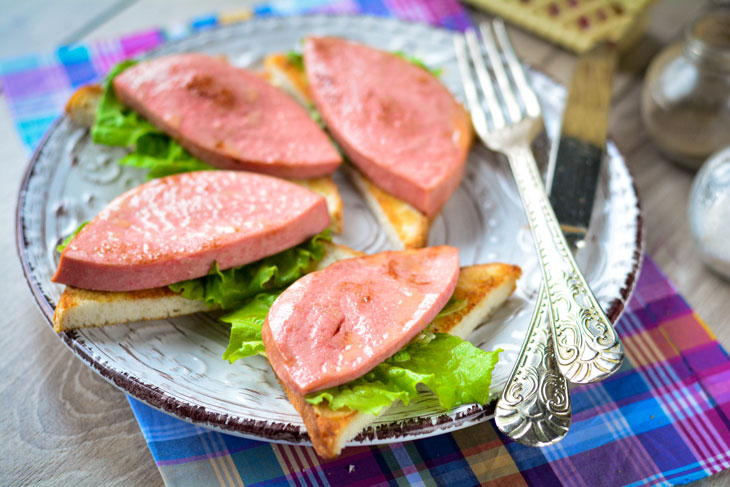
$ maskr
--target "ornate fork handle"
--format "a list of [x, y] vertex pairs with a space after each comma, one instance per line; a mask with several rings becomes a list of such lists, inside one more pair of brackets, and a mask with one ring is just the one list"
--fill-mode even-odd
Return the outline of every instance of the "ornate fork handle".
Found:
[[495, 411], [495, 422], [500, 430], [517, 441], [528, 446], [546, 446], [561, 440], [568, 432], [571, 422], [571, 404], [567, 381], [557, 370], [550, 327], [547, 321], [548, 315], [548, 301], [538, 301], [523, 345]]
[[561, 373], [570, 381], [576, 383], [587, 383], [603, 379], [618, 370], [623, 360], [623, 349], [618, 336], [586, 282], [573, 257], [547, 197], [532, 152], [526, 143], [520, 143], [503, 148], [508, 159], [526, 211], [542, 268], [545, 293], [541, 293], [548, 304], [548, 310], [552, 317], [553, 344], [557, 353], [557, 360]]

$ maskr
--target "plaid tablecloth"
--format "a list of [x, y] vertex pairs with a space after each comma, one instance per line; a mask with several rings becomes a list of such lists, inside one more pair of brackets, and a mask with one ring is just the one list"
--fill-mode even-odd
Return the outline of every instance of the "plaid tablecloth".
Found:
[[[542, 449], [524, 447], [501, 436], [490, 421], [455, 433], [411, 442], [346, 449], [339, 459], [323, 463], [311, 448], [275, 444], [238, 438], [190, 425], [128, 398], [149, 447], [167, 486], [311, 486], [326, 485], [371, 486], [440, 485], [466, 487], [476, 485], [555, 485], [578, 486], [629, 485], [672, 485], [693, 481], [730, 467], [730, 359], [710, 331], [648, 257], [644, 262], [635, 292], [618, 326], [628, 356], [620, 372], [604, 382], [572, 389], [573, 423], [570, 434], [558, 444]], [[343, 0], [332, 3], [311, 0], [303, 2], [279, 2], [258, 6], [255, 10], [199, 18], [186, 25], [139, 33], [115, 40], [61, 47], [53, 53], [0, 60], [0, 80], [22, 141], [31, 150], [60, 111], [73, 88], [97, 79], [120, 59], [144, 52], [168, 40], [223, 23], [241, 21], [253, 15], [276, 15], [320, 11], [390, 15], [460, 29], [470, 24], [466, 14], [455, 0]]]

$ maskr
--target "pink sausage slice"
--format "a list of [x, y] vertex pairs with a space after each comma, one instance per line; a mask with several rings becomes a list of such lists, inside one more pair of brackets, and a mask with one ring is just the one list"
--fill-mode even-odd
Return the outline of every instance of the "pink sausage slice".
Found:
[[274, 303], [266, 319], [262, 333], [267, 355], [272, 367], [283, 384], [302, 395], [318, 390], [340, 385], [363, 375], [395, 353], [427, 326], [445, 305], [453, 293], [459, 273], [458, 249], [446, 246], [396, 252], [387, 252], [338, 262], [322, 270], [304, 276], [282, 293]]
[[150, 181], [117, 197], [92, 220], [71, 242], [63, 252], [53, 281], [84, 289], [107, 291], [127, 291], [153, 288], [206, 275], [215, 261], [222, 270], [243, 265], [277, 253], [296, 245], [325, 229], [331, 223], [324, 198], [300, 186], [272, 177], [237, 171], [203, 171], [176, 175]]
[[341, 157], [325, 134], [304, 110], [292, 99], [255, 74], [231, 66], [221, 59], [199, 54], [179, 54], [143, 62], [128, 69], [114, 79], [114, 89], [121, 101], [142, 115], [171, 136], [198, 158], [222, 169], [247, 170], [288, 178], [312, 178], [331, 174], [341, 162]]
[[310, 37], [305, 41], [304, 56], [305, 66], [315, 104], [332, 135], [355, 165], [376, 184], [386, 191], [410, 204], [430, 217], [437, 214], [459, 184], [464, 173], [467, 154], [472, 141], [472, 130], [469, 116], [442, 83], [424, 70], [392, 54], [341, 39], [328, 37]]

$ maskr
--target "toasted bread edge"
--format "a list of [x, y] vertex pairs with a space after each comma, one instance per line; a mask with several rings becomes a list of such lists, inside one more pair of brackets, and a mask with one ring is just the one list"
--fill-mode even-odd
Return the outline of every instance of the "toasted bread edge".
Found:
[[75, 329], [160, 319], [185, 315], [208, 310], [204, 302], [187, 299], [165, 287], [127, 292], [111, 292], [87, 290], [66, 286], [54, 313], [54, 331], [61, 332]]

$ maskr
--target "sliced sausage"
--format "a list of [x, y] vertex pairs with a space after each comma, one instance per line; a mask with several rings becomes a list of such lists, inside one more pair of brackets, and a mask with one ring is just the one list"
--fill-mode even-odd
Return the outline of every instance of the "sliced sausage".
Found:
[[106, 291], [129, 291], [153, 288], [206, 275], [215, 261], [223, 269], [244, 265], [287, 249], [324, 230], [330, 222], [325, 199], [309, 190], [281, 179], [239, 171], [203, 171], [175, 175], [150, 181], [117, 197], [77, 234], [63, 252], [53, 281], [84, 289]]

